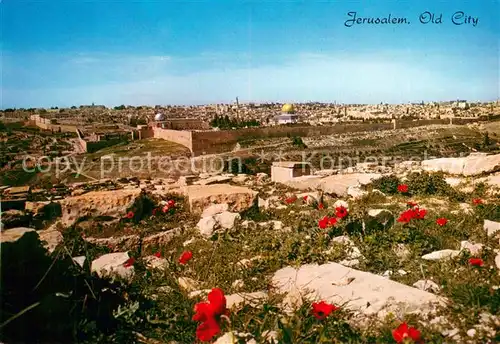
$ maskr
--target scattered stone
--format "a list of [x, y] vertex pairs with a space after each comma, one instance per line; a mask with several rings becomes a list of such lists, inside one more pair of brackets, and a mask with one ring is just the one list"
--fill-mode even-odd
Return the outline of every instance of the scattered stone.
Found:
[[[298, 269], [287, 267], [276, 272], [272, 279], [272, 285], [280, 292], [289, 294], [295, 289], [304, 294], [306, 290], [310, 291], [312, 297], [316, 300], [321, 300], [338, 305], [348, 302], [347, 307], [366, 315], [377, 314], [383, 310], [404, 310], [408, 312], [429, 312], [434, 309], [434, 304], [443, 304], [444, 300], [433, 294], [395, 282], [377, 275], [353, 269], [334, 263], [319, 265], [312, 264], [303, 266]], [[331, 283], [339, 282], [346, 278], [353, 277], [353, 282], [346, 286], [337, 286]]]
[[237, 280], [236, 280], [232, 283], [232, 287], [236, 289], [240, 289], [243, 288], [244, 284], [243, 280], [239, 279]]
[[190, 207], [191, 213], [199, 213], [201, 209], [204, 209], [214, 203], [219, 204], [227, 203], [231, 212], [241, 212], [247, 209], [253, 205], [257, 194], [257, 192], [245, 187], [238, 186], [234, 186], [227, 184], [213, 184], [215, 185], [195, 186], [197, 185], [183, 187], [178, 191], [185, 195], [188, 199]]
[[492, 236], [496, 234], [499, 230], [500, 232], [500, 222], [497, 222], [488, 220], [484, 220], [484, 229], [487, 233], [488, 236]]
[[179, 277], [178, 279], [178, 283], [180, 287], [188, 292], [191, 292], [197, 290], [199, 286], [199, 282], [187, 277]]
[[444, 249], [446, 250], [435, 251], [431, 253], [425, 255], [421, 257], [422, 259], [435, 261], [445, 259], [450, 259], [455, 257], [459, 255], [460, 251], [456, 250]]
[[413, 286], [421, 290], [437, 293], [440, 291], [440, 287], [434, 282], [431, 280], [419, 280], [413, 284]]
[[91, 266], [91, 271], [97, 273], [99, 277], [114, 277], [118, 276], [127, 280], [133, 276], [134, 272], [134, 266], [125, 267], [124, 265], [130, 258], [127, 252], [118, 252], [116, 253], [106, 254], [92, 261]]
[[153, 255], [149, 256], [147, 256], [143, 258], [145, 263], [148, 268], [161, 270], [165, 269], [167, 264], [167, 260], [163, 258], [157, 257]]
[[80, 196], [66, 198], [61, 200], [62, 216], [62, 222], [65, 227], [68, 227], [75, 223], [79, 218], [86, 216], [96, 217], [101, 216], [111, 217], [119, 219], [124, 217], [128, 209], [130, 209], [142, 192], [137, 188], [130, 190], [96, 191], [90, 192]]
[[44, 242], [44, 247], [51, 253], [53, 252], [58, 245], [62, 242], [63, 242], [63, 237], [61, 233], [57, 230], [53, 229], [49, 229], [45, 230], [37, 231], [38, 235], [39, 233], [40, 240]]
[[254, 292], [252, 293], [240, 293], [228, 295], [226, 296], [227, 304], [227, 309], [239, 309], [245, 305], [249, 305], [252, 307], [257, 307], [263, 303], [268, 297], [267, 293], [263, 292]]
[[236, 213], [232, 213], [227, 211], [224, 212], [219, 214], [216, 214], [214, 217], [215, 221], [224, 229], [230, 229], [234, 228], [236, 220], [242, 219], [241, 218], [240, 214]]
[[469, 329], [467, 332], [467, 336], [471, 337], [472, 338], [476, 335], [477, 331], [476, 329]]
[[480, 244], [475, 244], [468, 241], [461, 241], [460, 251], [461, 250], [467, 250], [471, 253], [470, 254], [474, 256], [479, 254], [483, 248], [484, 245], [479, 243]]
[[496, 172], [500, 167], [500, 154], [492, 155], [488, 155], [484, 153], [472, 154], [467, 157], [455, 158], [442, 158], [422, 161], [421, 167], [422, 166], [423, 171], [436, 172], [442, 171], [449, 174], [469, 176], [477, 175], [479, 174]]
[[84, 266], [84, 264], [86, 260], [86, 256], [77, 256], [79, 257], [74, 257], [72, 258], [74, 262], [78, 264], [79, 266], [83, 268]]
[[15, 242], [21, 238], [25, 233], [35, 231], [35, 229], [23, 227], [17, 227], [19, 228], [14, 228], [3, 231], [2, 232], [0, 236], [0, 243]]
[[113, 237], [103, 238], [85, 237], [84, 240], [90, 243], [102, 246], [112, 247], [115, 250], [120, 250], [124, 251], [132, 250], [136, 249], [139, 245], [141, 240], [139, 235], [129, 235], [125, 236]]
[[500, 269], [500, 252], [495, 258], [495, 264], [498, 269]]
[[177, 235], [181, 233], [181, 228], [175, 228], [173, 229], [153, 234], [147, 236], [142, 239], [142, 250], [146, 250], [155, 248], [165, 246]]
[[216, 225], [216, 221], [212, 216], [208, 217], [201, 218], [197, 224], [197, 228], [199, 229], [201, 235], [206, 238], [210, 237], [213, 233]]
[[228, 205], [227, 203], [222, 203], [224, 204], [213, 204], [204, 209], [201, 215], [201, 217], [215, 216], [217, 214], [219, 214], [228, 211], [229, 206]]

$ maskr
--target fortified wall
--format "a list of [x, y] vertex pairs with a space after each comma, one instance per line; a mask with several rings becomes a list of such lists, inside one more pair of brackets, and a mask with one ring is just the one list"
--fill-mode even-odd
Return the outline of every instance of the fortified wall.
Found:
[[469, 123], [500, 119], [499, 115], [494, 116], [477, 118], [454, 118], [419, 120], [391, 120], [393, 122], [377, 123], [340, 124], [329, 126], [284, 126], [238, 129], [234, 130], [206, 131], [173, 130], [156, 127], [152, 127], [152, 137], [159, 138], [174, 142], [189, 148], [193, 156], [230, 152], [239, 141], [254, 139], [301, 136], [305, 137], [337, 134], [359, 132], [371, 132], [383, 130], [391, 130], [434, 125], [464, 125]]

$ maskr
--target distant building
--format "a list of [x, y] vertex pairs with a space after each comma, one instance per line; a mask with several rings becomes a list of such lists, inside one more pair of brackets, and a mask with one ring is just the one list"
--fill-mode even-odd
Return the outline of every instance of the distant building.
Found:
[[298, 114], [296, 114], [294, 106], [291, 104], [284, 104], [281, 111], [281, 114], [275, 117], [275, 120], [276, 124], [286, 124], [297, 123], [298, 121]]

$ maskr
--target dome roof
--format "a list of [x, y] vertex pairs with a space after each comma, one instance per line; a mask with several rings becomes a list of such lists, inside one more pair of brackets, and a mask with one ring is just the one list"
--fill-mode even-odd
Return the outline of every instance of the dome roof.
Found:
[[157, 121], [164, 121], [165, 119], [165, 115], [161, 113], [157, 113], [154, 118], [156, 122]]
[[284, 104], [282, 108], [282, 112], [285, 113], [294, 113], [295, 111], [294, 106], [291, 104]]

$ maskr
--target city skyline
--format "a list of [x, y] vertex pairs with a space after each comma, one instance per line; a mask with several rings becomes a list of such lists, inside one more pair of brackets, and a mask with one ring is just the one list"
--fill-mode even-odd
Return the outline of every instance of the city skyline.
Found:
[[[2, 108], [17, 107], [64, 107], [95, 103], [110, 107], [120, 105], [194, 105], [232, 102], [237, 95], [242, 103], [289, 102], [328, 102], [365, 104], [441, 101], [464, 99], [472, 101], [494, 101], [499, 99], [499, 44], [500, 28], [494, 14], [498, 12], [498, 2], [485, 0], [480, 4], [461, 1], [453, 5], [435, 1], [375, 2], [363, 6], [356, 2], [289, 2], [285, 3], [227, 2], [201, 2], [139, 3], [128, 1], [99, 3], [95, 2], [32, 2], [7, 0], [0, 3], [3, 36], [2, 51]], [[385, 25], [363, 24], [346, 27], [349, 12], [356, 12], [357, 17], [407, 17], [411, 24]], [[449, 20], [457, 10], [478, 19], [476, 27], [471, 24], [455, 25]], [[419, 23], [419, 15], [427, 11], [442, 15], [443, 24]]]

